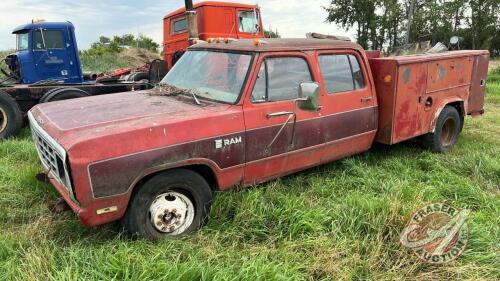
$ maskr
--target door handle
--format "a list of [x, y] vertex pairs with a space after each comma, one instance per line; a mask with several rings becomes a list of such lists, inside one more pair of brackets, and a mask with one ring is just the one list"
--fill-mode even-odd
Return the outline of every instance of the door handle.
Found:
[[361, 102], [370, 102], [372, 100], [372, 96], [367, 97], [361, 98]]
[[294, 112], [284, 111], [279, 111], [281, 112], [276, 112], [267, 114], [266, 117], [268, 119], [275, 117], [277, 117], [289, 115], [294, 115]]

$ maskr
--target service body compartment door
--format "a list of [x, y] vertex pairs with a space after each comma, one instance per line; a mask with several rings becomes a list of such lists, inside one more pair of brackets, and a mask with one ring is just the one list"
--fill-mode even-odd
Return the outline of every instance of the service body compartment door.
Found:
[[412, 138], [421, 134], [422, 132], [422, 115], [426, 98], [425, 94], [427, 77], [427, 63], [416, 63], [414, 64], [400, 65], [398, 69], [398, 73], [395, 105], [394, 110], [394, 119], [392, 143], [397, 143]]
[[486, 79], [488, 71], [489, 58], [489, 54], [483, 54], [475, 56], [474, 61], [470, 91], [469, 95], [467, 113], [472, 115], [481, 114], [485, 111], [483, 109], [484, 103], [485, 89]]

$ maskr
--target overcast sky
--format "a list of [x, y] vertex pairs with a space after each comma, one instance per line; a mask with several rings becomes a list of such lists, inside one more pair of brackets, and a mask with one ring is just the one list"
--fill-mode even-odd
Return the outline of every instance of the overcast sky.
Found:
[[[162, 20], [164, 15], [184, 5], [184, 0], [147, 0], [141, 1], [133, 0], [103, 0], [99, 1], [91, 0], [84, 1], [66, 0], [46, 0], [42, 1], [26, 0], [0, 0], [0, 50], [15, 48], [14, 35], [10, 34], [16, 26], [29, 22], [33, 19], [42, 18], [48, 21], [70, 21], [75, 25], [78, 44], [80, 49], [88, 48], [92, 42], [96, 41], [100, 35], [110, 36], [128, 33], [135, 34], [141, 33], [149, 36], [159, 43], [162, 43]], [[260, 5], [266, 30], [270, 27], [278, 30], [282, 37], [305, 37], [305, 33], [312, 31], [323, 33], [352, 36], [353, 34], [347, 33], [332, 24], [325, 23], [326, 13], [322, 7], [328, 5], [329, 0], [232, 0], [231, 2], [239, 2]]]

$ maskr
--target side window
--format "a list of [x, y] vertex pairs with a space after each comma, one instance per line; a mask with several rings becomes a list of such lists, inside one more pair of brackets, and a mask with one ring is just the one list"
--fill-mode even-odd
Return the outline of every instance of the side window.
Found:
[[36, 30], [34, 34], [34, 50], [51, 49], [60, 49], [64, 48], [64, 41], [62, 32], [59, 30], [43, 30], [43, 35], [42, 37], [42, 32], [40, 30]]
[[311, 82], [312, 78], [306, 59], [295, 57], [267, 58], [262, 65], [255, 85], [252, 94], [252, 101], [256, 102], [263, 101], [274, 101], [289, 100], [298, 98], [298, 91], [300, 83], [305, 82]]
[[176, 33], [181, 32], [187, 30], [187, 22], [186, 18], [181, 18], [183, 19], [180, 19], [173, 21], [172, 26], [172, 33]]
[[259, 32], [259, 28], [258, 15], [255, 11], [240, 11], [238, 13], [239, 31], [242, 32], [256, 33]]
[[359, 63], [357, 59], [354, 55], [349, 55], [349, 59], [351, 64], [353, 76], [354, 84], [356, 89], [360, 89], [365, 87], [365, 83], [363, 73], [360, 67]]
[[360, 89], [364, 87], [364, 78], [358, 61], [354, 55], [321, 55], [319, 58], [320, 66], [326, 88], [329, 94], [348, 91], [356, 89]]
[[255, 102], [262, 102], [266, 101], [266, 70], [265, 63], [262, 63], [252, 92], [252, 101]]

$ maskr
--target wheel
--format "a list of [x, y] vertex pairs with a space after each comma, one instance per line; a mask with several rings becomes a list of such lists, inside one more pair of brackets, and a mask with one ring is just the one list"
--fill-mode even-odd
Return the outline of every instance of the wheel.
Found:
[[209, 209], [212, 199], [212, 192], [208, 184], [202, 176], [197, 173], [190, 170], [182, 169], [178, 169], [161, 173], [155, 176], [142, 185], [139, 189], [133, 196], [122, 222], [125, 229], [129, 234], [153, 240], [157, 240], [170, 236], [180, 235], [189, 233], [201, 227], [205, 222], [209, 213]]
[[64, 100], [78, 98], [85, 97], [89, 96], [89, 94], [82, 90], [77, 88], [58, 88], [51, 90], [44, 94], [40, 100], [40, 103], [44, 103], [48, 102]]
[[18, 134], [21, 129], [23, 125], [23, 114], [16, 100], [9, 95], [3, 92], [0, 92], [0, 140], [12, 137]]
[[451, 106], [446, 106], [442, 111], [439, 116], [437, 121], [435, 131], [426, 135], [423, 140], [423, 145], [435, 152], [443, 152], [448, 150], [452, 148], [456, 143], [460, 132], [463, 125], [463, 119], [455, 108]]

